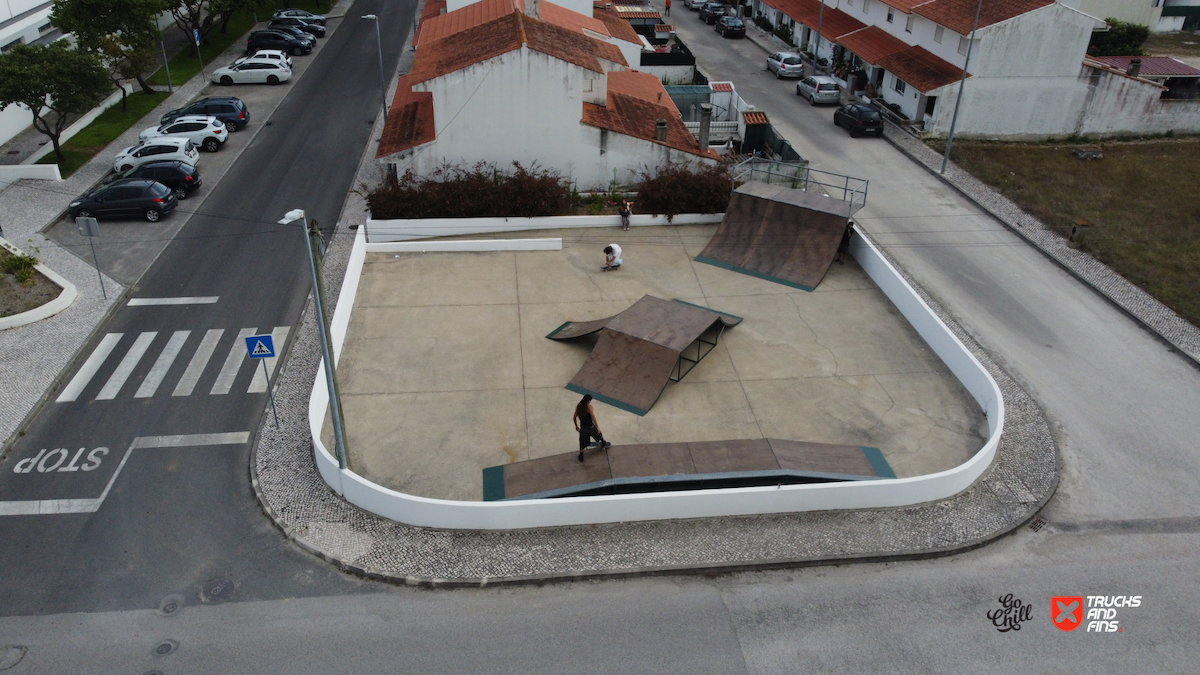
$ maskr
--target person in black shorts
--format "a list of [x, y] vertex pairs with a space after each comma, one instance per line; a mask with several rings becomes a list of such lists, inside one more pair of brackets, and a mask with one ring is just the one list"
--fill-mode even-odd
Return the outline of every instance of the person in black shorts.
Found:
[[609, 448], [612, 444], [603, 440], [603, 436], [599, 428], [592, 406], [593, 397], [589, 394], [584, 396], [576, 406], [573, 420], [576, 430], [579, 434], [579, 450], [578, 461], [584, 462], [584, 450], [590, 443], [592, 439], [596, 440], [602, 448]]
[[844, 263], [851, 239], [854, 233], [854, 224], [851, 220], [847, 225], [844, 231], [835, 256], [835, 260], [840, 264]]

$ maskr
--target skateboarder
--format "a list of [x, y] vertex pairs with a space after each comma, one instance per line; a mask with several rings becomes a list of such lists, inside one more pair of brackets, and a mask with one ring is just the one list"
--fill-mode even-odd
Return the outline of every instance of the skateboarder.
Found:
[[602, 449], [607, 449], [612, 444], [605, 441], [598, 425], [592, 406], [593, 397], [589, 394], [584, 396], [577, 405], [574, 413], [573, 420], [576, 430], [579, 434], [579, 447], [578, 462], [584, 462], [584, 450], [590, 443], [592, 439], [596, 440]]
[[851, 220], [847, 225], [840, 241], [835, 258], [839, 264], [844, 264], [849, 245], [854, 232], [854, 224]]
[[623, 263], [621, 256], [622, 252], [620, 246], [614, 243], [609, 245], [604, 248], [604, 252], [606, 256], [606, 264], [602, 267], [602, 271], [610, 271], [619, 268]]

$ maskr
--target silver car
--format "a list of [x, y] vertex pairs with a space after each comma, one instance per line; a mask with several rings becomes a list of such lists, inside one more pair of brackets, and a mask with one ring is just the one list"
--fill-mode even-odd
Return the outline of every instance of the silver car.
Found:
[[803, 71], [803, 63], [799, 53], [791, 52], [778, 52], [771, 55], [767, 58], [767, 71], [775, 74], [777, 78], [788, 77], [802, 77]]
[[802, 79], [796, 86], [796, 94], [809, 100], [810, 106], [819, 103], [840, 103], [840, 96], [839, 85], [835, 79], [825, 76], [810, 76]]

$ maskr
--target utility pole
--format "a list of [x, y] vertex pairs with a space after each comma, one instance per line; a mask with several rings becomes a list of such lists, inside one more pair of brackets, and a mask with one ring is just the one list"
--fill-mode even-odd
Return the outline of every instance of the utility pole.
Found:
[[955, 106], [940, 173], [944, 175], [949, 161], [953, 139], [965, 84], [971, 54], [981, 11], [983, 0], [979, 0], [973, 26], [968, 43], [959, 91], [958, 91]]

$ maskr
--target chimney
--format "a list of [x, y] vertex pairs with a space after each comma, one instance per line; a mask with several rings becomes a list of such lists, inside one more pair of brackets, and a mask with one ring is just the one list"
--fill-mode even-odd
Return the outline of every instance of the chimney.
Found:
[[665, 142], [667, 134], [667, 121], [663, 119], [656, 120], [654, 136], [655, 140], [661, 142]]
[[712, 103], [702, 103], [700, 106], [701, 113], [700, 118], [699, 135], [698, 139], [701, 152], [707, 151], [709, 143], [710, 127], [713, 108]]
[[1131, 77], [1139, 77], [1142, 62], [1140, 58], [1135, 58], [1131, 60], [1126, 72], [1127, 75]]
[[528, 17], [536, 20], [540, 20], [539, 13], [539, 4], [538, 0], [524, 0], [524, 14]]

